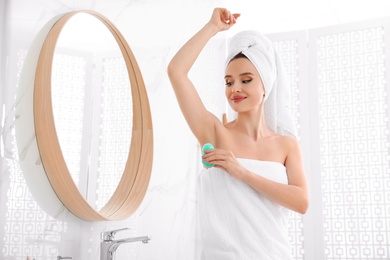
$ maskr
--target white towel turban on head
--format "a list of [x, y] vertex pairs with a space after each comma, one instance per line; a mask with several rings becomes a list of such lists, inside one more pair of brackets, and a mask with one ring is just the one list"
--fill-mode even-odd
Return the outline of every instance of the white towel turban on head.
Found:
[[291, 113], [290, 106], [291, 101], [290, 96], [290, 89], [286, 81], [284, 70], [281, 60], [271, 41], [265, 36], [256, 31], [249, 30], [240, 32], [233, 36], [229, 44], [226, 65], [238, 54], [241, 53], [247, 57], [255, 67], [259, 73], [265, 89], [265, 95], [264, 112], [266, 124], [273, 132], [284, 135], [288, 135], [296, 137], [296, 132]]

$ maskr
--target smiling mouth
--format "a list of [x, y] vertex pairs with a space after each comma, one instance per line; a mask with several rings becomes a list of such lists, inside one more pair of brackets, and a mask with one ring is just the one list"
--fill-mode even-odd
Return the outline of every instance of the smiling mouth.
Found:
[[237, 97], [233, 97], [231, 100], [235, 103], [243, 101], [245, 98], [246, 100], [246, 97], [236, 96]]

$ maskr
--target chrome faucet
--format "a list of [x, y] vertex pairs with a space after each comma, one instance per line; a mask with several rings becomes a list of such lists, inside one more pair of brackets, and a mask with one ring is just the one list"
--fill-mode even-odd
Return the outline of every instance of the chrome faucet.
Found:
[[121, 244], [133, 242], [137, 242], [139, 241], [143, 243], [148, 243], [151, 238], [149, 236], [145, 236], [129, 238], [114, 240], [114, 237], [117, 232], [125, 230], [129, 230], [129, 228], [124, 228], [120, 229], [103, 232], [101, 233], [100, 260], [114, 260], [116, 250]]

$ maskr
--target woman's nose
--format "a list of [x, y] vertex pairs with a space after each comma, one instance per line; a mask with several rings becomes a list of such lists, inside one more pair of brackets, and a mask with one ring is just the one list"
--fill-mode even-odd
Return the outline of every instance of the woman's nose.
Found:
[[235, 87], [232, 87], [232, 93], [240, 93], [241, 91], [241, 87], [237, 86], [233, 86]]

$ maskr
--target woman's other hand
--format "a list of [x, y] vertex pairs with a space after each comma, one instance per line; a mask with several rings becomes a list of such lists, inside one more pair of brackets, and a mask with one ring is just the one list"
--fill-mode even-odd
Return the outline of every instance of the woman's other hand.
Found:
[[227, 30], [233, 26], [236, 22], [237, 18], [241, 15], [237, 13], [232, 14], [225, 8], [215, 8], [212, 14], [212, 16], [209, 22], [209, 23], [218, 27], [219, 31], [222, 31]]

